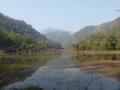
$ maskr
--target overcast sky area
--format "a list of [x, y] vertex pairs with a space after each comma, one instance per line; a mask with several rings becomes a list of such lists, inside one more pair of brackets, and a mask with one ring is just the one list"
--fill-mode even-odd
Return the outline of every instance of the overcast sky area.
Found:
[[115, 19], [120, 16], [120, 12], [115, 11], [120, 9], [120, 0], [0, 0], [0, 12], [13, 18], [23, 20], [29, 24], [30, 24], [36, 29], [41, 32], [42, 31], [45, 29], [50, 27], [62, 29], [67, 31], [74, 32], [78, 31], [82, 28], [88, 25], [98, 25], [104, 22], [110, 21]]

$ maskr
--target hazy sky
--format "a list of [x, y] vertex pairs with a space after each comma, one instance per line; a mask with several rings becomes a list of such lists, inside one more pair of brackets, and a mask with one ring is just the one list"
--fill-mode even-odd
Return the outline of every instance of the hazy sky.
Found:
[[120, 9], [120, 0], [0, 0], [0, 12], [4, 13], [4, 14], [14, 18], [17, 19], [21, 19], [25, 21], [29, 24], [30, 24], [39, 31], [43, 31], [45, 29], [50, 27], [63, 29], [69, 31], [75, 32], [88, 25], [97, 25], [102, 23], [108, 21], [112, 20], [120, 16], [120, 12], [116, 12], [117, 9]]

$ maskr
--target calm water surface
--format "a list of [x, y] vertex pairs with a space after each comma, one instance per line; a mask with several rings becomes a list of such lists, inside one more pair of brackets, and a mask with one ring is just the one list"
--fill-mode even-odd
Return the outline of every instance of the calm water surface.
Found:
[[[79, 63], [80, 59], [81, 58], [83, 62], [83, 57], [81, 56], [74, 58], [76, 57], [71, 57], [65, 53], [61, 54], [63, 55], [56, 55], [58, 56], [53, 55], [55, 57], [50, 60], [49, 56], [48, 55], [46, 56], [48, 60], [46, 62], [45, 64], [41, 66], [40, 64], [39, 68], [36, 71], [24, 79], [17, 82], [10, 83], [2, 88], [2, 90], [6, 90], [23, 89], [29, 87], [41, 87], [45, 89], [43, 90], [119, 90], [120, 88], [120, 82], [116, 80], [104, 77], [103, 75], [95, 74], [90, 74], [86, 73], [82, 70], [79, 68], [73, 66], [77, 65]], [[92, 57], [89, 59], [92, 60], [93, 60]]]

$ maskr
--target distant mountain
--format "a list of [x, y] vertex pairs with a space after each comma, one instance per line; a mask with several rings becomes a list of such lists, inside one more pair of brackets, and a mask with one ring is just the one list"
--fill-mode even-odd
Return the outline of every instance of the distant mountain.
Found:
[[94, 34], [100, 32], [108, 32], [113, 30], [117, 30], [120, 29], [120, 18], [117, 18], [116, 20], [101, 24], [102, 25], [94, 26], [88, 26], [82, 29], [73, 35], [72, 40], [74, 42], [76, 42], [82, 39], [84, 39], [91, 35], [92, 34]]
[[94, 26], [88, 26], [84, 28], [79, 31], [73, 35], [73, 38], [79, 40], [79, 39], [83, 39], [91, 34], [95, 33], [97, 30], [98, 29]]
[[69, 38], [70, 40], [71, 34], [68, 32], [63, 30], [57, 29], [49, 28], [45, 30], [47, 32], [45, 34], [47, 38], [51, 39], [50, 40], [59, 42], [63, 45], [61, 46], [64, 46], [68, 40]]
[[60, 29], [54, 28], [48, 28], [44, 30], [40, 33], [45, 34], [51, 32], [58, 31], [62, 31]]
[[13, 31], [22, 35], [29, 35], [36, 39], [45, 39], [47, 38], [43, 35], [42, 35], [30, 25], [24, 22], [25, 21], [16, 20], [7, 16], [6, 16], [1, 13], [0, 14], [0, 30], [9, 31]]

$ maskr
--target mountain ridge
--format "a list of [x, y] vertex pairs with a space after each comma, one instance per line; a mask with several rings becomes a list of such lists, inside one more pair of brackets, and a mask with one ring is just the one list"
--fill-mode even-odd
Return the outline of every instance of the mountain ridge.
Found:
[[48, 31], [44, 34], [47, 38], [53, 41], [60, 42], [62, 45], [63, 47], [65, 45], [67, 41], [71, 36], [72, 35], [68, 32], [64, 30], [60, 29], [53, 28], [49, 28], [45, 30]]
[[39, 32], [35, 29], [32, 27], [32, 25], [26, 23], [25, 21], [21, 20], [17, 20], [12, 18], [8, 16], [3, 15], [5, 14], [0, 13], [0, 30], [13, 31], [22, 35], [29, 35], [36, 39], [45, 39], [47, 38], [43, 35], [39, 33], [41, 32]]
[[83, 28], [79, 31], [75, 33], [72, 37], [72, 41], [78, 42], [79, 40], [84, 39], [91, 35], [92, 34], [94, 34], [100, 32], [108, 32], [114, 30], [120, 29], [120, 17], [118, 17], [118, 18], [112, 21], [106, 22], [99, 25], [93, 26], [95, 25], [87, 26]]

